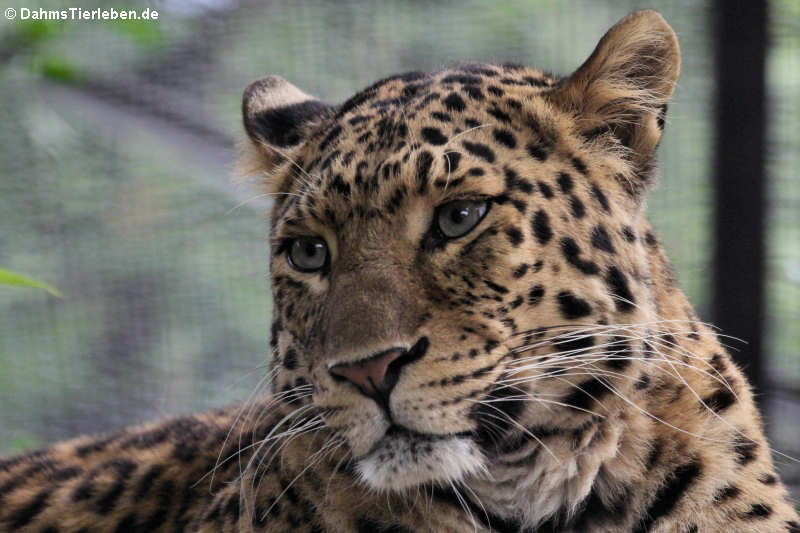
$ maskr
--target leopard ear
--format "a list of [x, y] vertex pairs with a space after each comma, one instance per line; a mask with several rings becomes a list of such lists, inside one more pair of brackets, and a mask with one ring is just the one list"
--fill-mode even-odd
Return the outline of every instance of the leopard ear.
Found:
[[[292, 158], [317, 125], [327, 116], [330, 106], [310, 96], [279, 76], [269, 76], [252, 83], [244, 91], [242, 102], [242, 111], [244, 128], [256, 153], [250, 153], [247, 164], [271, 175], [276, 166]], [[281, 183], [269, 183], [267, 188], [274, 191], [283, 188]]]
[[624, 147], [620, 151], [631, 163], [639, 181], [638, 187], [643, 187], [648, 180], [654, 154], [662, 133], [667, 103], [675, 88], [680, 68], [680, 51], [675, 33], [659, 13], [650, 10], [633, 13], [622, 19], [604, 35], [591, 55], [580, 68], [556, 87], [548, 97], [560, 108], [573, 115], [582, 135], [588, 139], [609, 142], [616, 147]]

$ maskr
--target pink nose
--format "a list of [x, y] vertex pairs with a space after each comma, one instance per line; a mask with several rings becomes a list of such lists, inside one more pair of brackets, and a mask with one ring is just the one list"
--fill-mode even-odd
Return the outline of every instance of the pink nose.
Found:
[[408, 352], [401, 348], [393, 348], [379, 353], [368, 358], [356, 362], [339, 364], [330, 368], [329, 372], [334, 376], [345, 379], [360, 389], [363, 394], [374, 399], [384, 406], [388, 406], [388, 397], [398, 378], [398, 372], [389, 372], [391, 364]]

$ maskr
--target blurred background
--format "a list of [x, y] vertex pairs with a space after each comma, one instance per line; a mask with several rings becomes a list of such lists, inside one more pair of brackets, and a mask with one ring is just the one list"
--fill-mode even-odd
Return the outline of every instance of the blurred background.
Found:
[[[719, 9], [722, 1], [545, 0], [445, 1], [178, 0], [160, 3], [130, 3], [124, 7], [157, 9], [159, 21], [0, 21], [0, 266], [52, 284], [62, 293], [61, 299], [38, 290], [0, 286], [0, 455], [86, 432], [97, 432], [166, 415], [224, 405], [247, 396], [265, 370], [271, 304], [268, 290], [267, 203], [251, 188], [231, 183], [236, 141], [241, 138], [240, 95], [247, 83], [266, 74], [279, 74], [316, 96], [336, 103], [379, 78], [401, 71], [433, 69], [464, 60], [514, 61], [565, 74], [580, 65], [609, 26], [633, 9], [657, 8], [677, 31], [683, 52], [683, 69], [660, 152], [662, 182], [649, 196], [649, 213], [701, 318], [722, 325], [723, 333], [746, 340], [729, 342], [756, 385], [775, 449], [800, 459], [800, 19], [800, 0], [780, 0]], [[776, 456], [787, 482], [800, 486], [798, 463]], [[21, 0], [14, 7], [57, 9], [74, 5], [44, 0], [34, 4]], [[85, 9], [103, 5], [99, 2], [82, 2]]]

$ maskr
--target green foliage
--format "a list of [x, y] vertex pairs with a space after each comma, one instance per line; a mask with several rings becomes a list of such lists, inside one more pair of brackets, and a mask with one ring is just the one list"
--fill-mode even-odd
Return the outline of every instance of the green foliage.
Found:
[[78, 68], [68, 60], [60, 57], [47, 57], [35, 63], [35, 70], [39, 71], [44, 77], [54, 81], [65, 83], [74, 83], [80, 80], [82, 77]]
[[42, 439], [32, 434], [26, 432], [22, 432], [15, 435], [10, 438], [8, 448], [6, 452], [10, 454], [20, 453], [24, 451], [39, 447], [45, 444]]
[[58, 22], [42, 20], [27, 20], [21, 21], [18, 30], [18, 34], [21, 39], [28, 44], [33, 44], [41, 42], [53, 36], [58, 30]]
[[35, 288], [41, 289], [54, 296], [61, 297], [61, 293], [53, 287], [45, 283], [34, 280], [20, 274], [0, 268], [0, 285]]
[[122, 34], [126, 35], [132, 39], [136, 44], [149, 48], [157, 48], [164, 44], [165, 38], [160, 26], [153, 21], [141, 20], [119, 20], [114, 23], [113, 27]]

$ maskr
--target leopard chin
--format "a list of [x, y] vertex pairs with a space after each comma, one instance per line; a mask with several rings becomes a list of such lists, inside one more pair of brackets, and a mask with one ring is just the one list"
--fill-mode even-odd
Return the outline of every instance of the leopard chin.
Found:
[[356, 470], [361, 480], [369, 487], [375, 490], [397, 492], [427, 484], [444, 485], [459, 482], [470, 476], [486, 474], [486, 459], [475, 442], [469, 437], [456, 435], [440, 436], [430, 436], [413, 432], [393, 426], [371, 451], [357, 461]]

